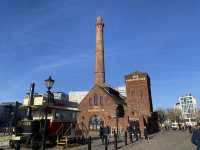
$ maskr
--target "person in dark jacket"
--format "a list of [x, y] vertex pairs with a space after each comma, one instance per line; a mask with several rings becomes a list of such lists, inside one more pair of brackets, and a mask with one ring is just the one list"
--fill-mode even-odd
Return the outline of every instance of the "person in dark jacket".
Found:
[[200, 128], [198, 129], [197, 129], [193, 132], [191, 140], [193, 144], [195, 144], [197, 146], [197, 150], [200, 150]]
[[190, 134], [191, 132], [192, 134], [192, 128], [190, 124], [188, 128]]
[[102, 142], [103, 145], [104, 143], [104, 126], [102, 126], [104, 125], [100, 126], [99, 133], [100, 138]]
[[106, 141], [106, 137], [108, 141], [109, 131], [110, 133], [109, 128], [109, 126], [105, 126], [107, 127], [104, 127], [104, 137], [103, 135], [104, 140], [104, 144], [106, 144], [106, 142], [109, 142], [107, 141]]
[[108, 131], [108, 135], [109, 134], [111, 133], [111, 129], [108, 125], [107, 127]]

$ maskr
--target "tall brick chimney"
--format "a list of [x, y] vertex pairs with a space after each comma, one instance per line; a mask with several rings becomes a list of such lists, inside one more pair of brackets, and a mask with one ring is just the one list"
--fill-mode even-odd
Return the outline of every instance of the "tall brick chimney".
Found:
[[105, 82], [105, 74], [104, 57], [104, 48], [103, 31], [104, 25], [103, 18], [100, 16], [98, 16], [96, 20], [96, 58], [95, 75], [95, 84], [101, 85], [103, 86]]

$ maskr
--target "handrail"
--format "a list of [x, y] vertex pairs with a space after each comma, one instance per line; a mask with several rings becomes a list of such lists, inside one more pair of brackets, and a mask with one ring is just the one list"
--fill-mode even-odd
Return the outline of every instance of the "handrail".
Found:
[[[82, 130], [87, 132], [85, 132], [88, 135], [89, 134], [89, 131], [87, 128], [84, 124], [82, 124]], [[83, 129], [83, 128], [85, 128]], [[84, 129], [86, 129], [84, 130]]]
[[[65, 128], [65, 127], [62, 123], [62, 126], [56, 131], [57, 137], [57, 143], [58, 143], [61, 136], [66, 136], [67, 139], [69, 135], [67, 134], [71, 131], [70, 130], [75, 126], [71, 125], [67, 128]], [[85, 125], [82, 125], [81, 131], [82, 129], [82, 134], [86, 133], [85, 134], [85, 136], [88, 136], [89, 132], [89, 131]], [[74, 129], [76, 130], [76, 126]], [[75, 135], [76, 137], [76, 133], [75, 131]]]
[[62, 134], [63, 136], [63, 130], [64, 124], [62, 124], [56, 132], [57, 138], [57, 144], [59, 141], [59, 139]]
[[59, 134], [60, 130], [64, 127], [64, 124], [63, 124], [57, 129], [56, 134], [56, 135]]
[[[56, 133], [57, 135], [57, 144], [59, 141], [60, 137], [66, 135], [72, 127], [71, 125], [70, 127], [66, 129], [63, 127], [65, 127], [62, 123], [62, 126], [58, 129]], [[64, 129], [65, 129], [65, 130], [64, 131]]]
[[66, 135], [71, 128], [72, 130], [72, 124], [64, 133], [63, 135]]

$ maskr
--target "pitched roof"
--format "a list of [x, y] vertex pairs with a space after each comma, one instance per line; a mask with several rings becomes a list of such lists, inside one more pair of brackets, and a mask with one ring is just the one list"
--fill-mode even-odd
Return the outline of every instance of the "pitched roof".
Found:
[[114, 99], [116, 104], [123, 104], [124, 106], [125, 102], [125, 97], [121, 96], [119, 92], [111, 87], [109, 86], [104, 85], [106, 86], [102, 86], [95, 84], [93, 88], [95, 87], [99, 87], [101, 89]]

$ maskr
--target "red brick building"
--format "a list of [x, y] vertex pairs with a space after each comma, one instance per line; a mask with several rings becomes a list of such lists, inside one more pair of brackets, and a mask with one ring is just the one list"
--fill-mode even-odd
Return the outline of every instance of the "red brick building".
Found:
[[[97, 84], [95, 84], [88, 94], [82, 101], [80, 104], [80, 111], [79, 117], [78, 119], [79, 123], [84, 124], [84, 126], [91, 130], [98, 130], [101, 124], [104, 124], [105, 126], [109, 125], [107, 126], [113, 127], [113, 130], [116, 129], [116, 108], [118, 104], [122, 105], [126, 104], [125, 103], [124, 99], [120, 96], [118, 92], [110, 87], [106, 86], [101, 86]], [[124, 128], [125, 121], [123, 118], [119, 120], [119, 126], [120, 128]]]
[[92, 88], [86, 96], [81, 102], [79, 107], [80, 109], [80, 113], [78, 117], [78, 122], [83, 125], [90, 130], [98, 130], [102, 122], [106, 126], [110, 126], [112, 130], [116, 130], [116, 107], [119, 105], [123, 105], [125, 110], [125, 116], [119, 119], [119, 131], [123, 131], [126, 130], [129, 123], [133, 121], [138, 121], [141, 131], [143, 131], [144, 124], [148, 116], [150, 116], [153, 110], [152, 105], [150, 85], [150, 78], [146, 73], [136, 72], [132, 74], [125, 76], [126, 89], [127, 93], [127, 97], [121, 96], [118, 91], [105, 84], [105, 77], [104, 56], [104, 52], [103, 33], [104, 23], [102, 17], [97, 17], [96, 24], [96, 54], [95, 77], [95, 82]]
[[143, 73], [138, 71], [135, 72], [125, 76], [125, 80], [127, 96], [126, 101], [126, 116], [129, 118], [129, 122], [137, 120], [139, 121], [140, 129], [142, 130], [147, 122], [148, 117], [150, 117], [152, 112], [153, 112], [153, 108], [152, 101], [150, 83], [150, 79], [147, 73]]
[[[96, 55], [95, 76], [95, 81], [94, 85], [87, 95], [86, 96], [81, 102], [79, 107], [81, 112], [80, 113], [78, 119], [79, 122], [87, 128], [91, 130], [98, 130], [101, 124], [107, 125], [111, 126], [115, 128], [116, 126], [116, 116], [115, 110], [118, 104], [124, 105], [125, 104], [125, 100], [124, 99], [117, 91], [110, 87], [105, 84], [105, 77], [104, 56], [104, 52], [103, 31], [104, 25], [103, 18], [101, 17], [97, 17], [96, 24]], [[124, 119], [120, 119], [120, 125], [124, 125]]]

